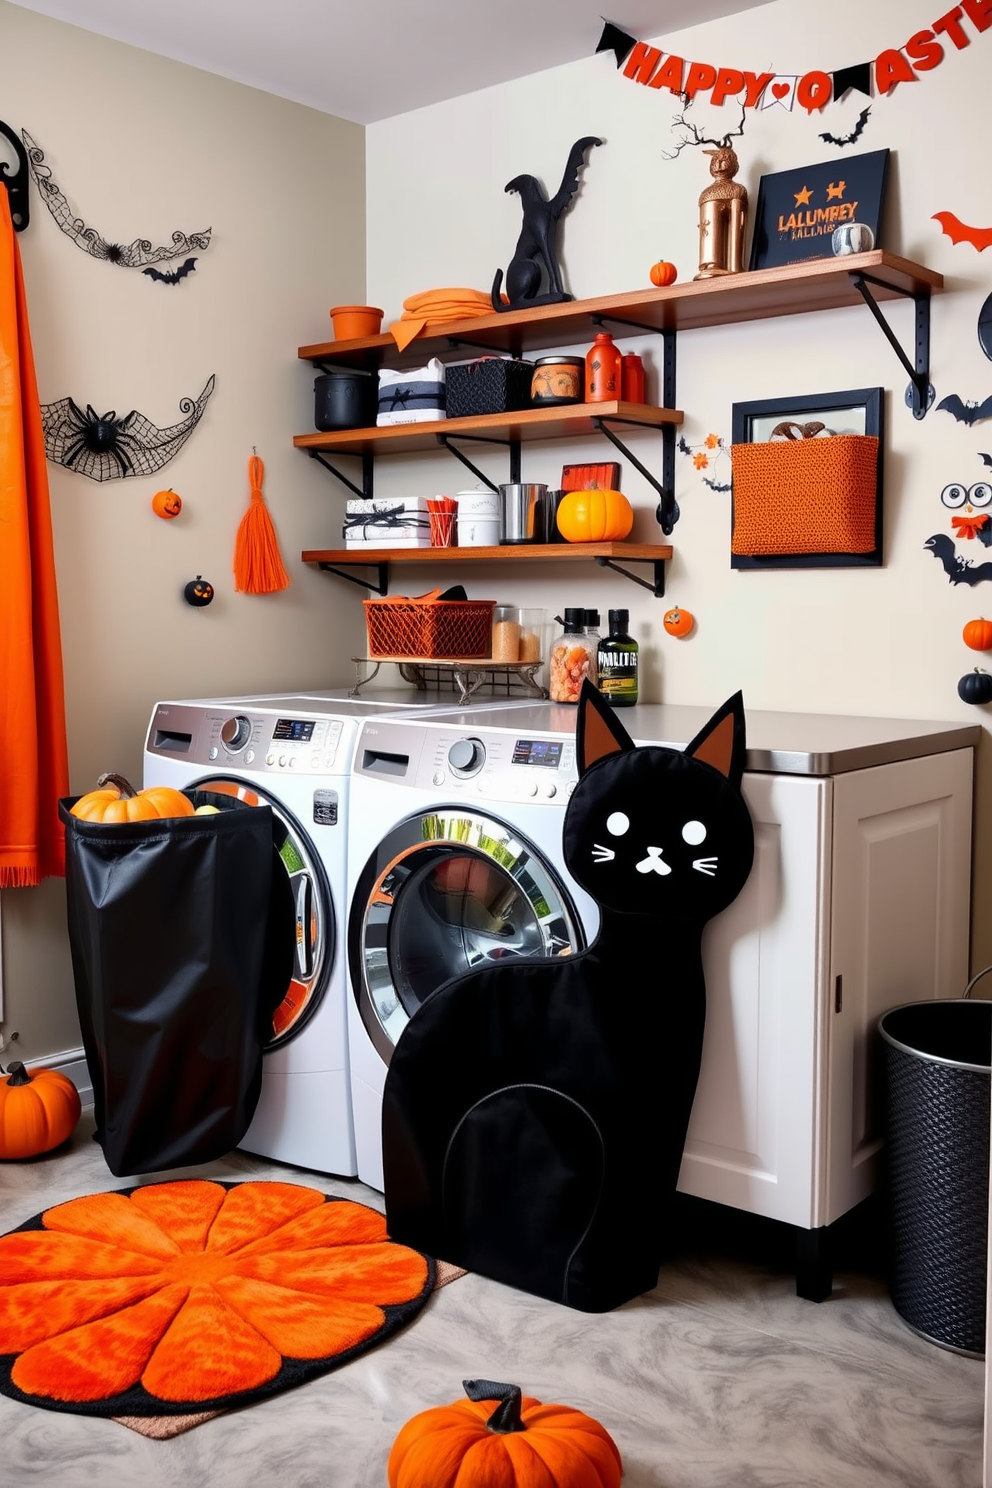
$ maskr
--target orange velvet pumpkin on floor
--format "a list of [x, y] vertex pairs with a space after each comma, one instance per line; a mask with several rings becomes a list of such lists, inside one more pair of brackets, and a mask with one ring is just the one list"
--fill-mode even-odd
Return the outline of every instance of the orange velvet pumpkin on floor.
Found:
[[81, 1113], [81, 1101], [75, 1084], [59, 1071], [42, 1068], [26, 1069], [21, 1061], [11, 1061], [6, 1079], [0, 1080], [0, 1160], [34, 1157], [58, 1147], [73, 1133]]
[[621, 540], [627, 537], [633, 525], [633, 510], [627, 498], [618, 491], [610, 489], [592, 489], [570, 492], [563, 497], [557, 511], [557, 522], [560, 533], [569, 542], [591, 542]]
[[192, 802], [180, 791], [167, 787], [151, 787], [137, 792], [123, 776], [112, 773], [99, 776], [96, 790], [81, 796], [70, 809], [72, 815], [91, 822], [116, 823], [128, 821], [189, 816], [195, 814]]
[[391, 1450], [387, 1470], [389, 1488], [463, 1488], [525, 1488], [538, 1483], [567, 1488], [618, 1488], [622, 1474], [621, 1456], [614, 1441], [602, 1425], [584, 1413], [564, 1404], [547, 1404], [521, 1394], [520, 1387], [483, 1380], [462, 1381], [468, 1399], [420, 1412], [402, 1427]]

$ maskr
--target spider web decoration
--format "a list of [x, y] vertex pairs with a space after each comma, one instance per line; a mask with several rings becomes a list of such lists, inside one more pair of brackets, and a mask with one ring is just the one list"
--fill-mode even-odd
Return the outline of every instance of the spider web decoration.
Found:
[[131, 476], [150, 475], [164, 467], [179, 451], [199, 421], [216, 383], [212, 374], [197, 400], [185, 396], [180, 401], [180, 410], [186, 417], [179, 423], [161, 430], [143, 414], [133, 410], [119, 420], [114, 411], [99, 416], [90, 404], [83, 410], [69, 397], [41, 407], [47, 459], [99, 482]]
[[[691, 458], [695, 469], [702, 470], [710, 468], [712, 464], [722, 456], [729, 458], [729, 453], [722, 437], [710, 432], [702, 442], [692, 445], [687, 442], [684, 436], [680, 434], [677, 445], [679, 452]], [[724, 493], [732, 491], [732, 481], [722, 483], [708, 476], [702, 476], [703, 484], [714, 491]]]
[[[209, 246], [212, 229], [188, 235], [178, 230], [172, 234], [172, 246], [153, 247], [150, 240], [137, 238], [129, 245], [108, 242], [96, 230], [74, 215], [63, 193], [53, 178], [42, 151], [25, 129], [21, 129], [21, 136], [25, 146], [32, 175], [42, 198], [61, 231], [88, 255], [123, 267], [143, 269], [149, 265], [187, 255], [194, 249], [206, 250]], [[166, 279], [170, 284], [178, 281]]]

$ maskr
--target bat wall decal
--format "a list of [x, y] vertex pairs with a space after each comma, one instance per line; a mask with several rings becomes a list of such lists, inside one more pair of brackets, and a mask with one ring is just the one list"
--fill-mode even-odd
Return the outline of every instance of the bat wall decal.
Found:
[[156, 281], [171, 285], [177, 284], [195, 270], [196, 258], [191, 256], [181, 265], [174, 270], [164, 272], [150, 266], [142, 270], [145, 275]]
[[842, 147], [855, 142], [859, 139], [864, 130], [871, 111], [871, 107], [866, 107], [859, 115], [853, 131], [845, 136], [836, 136], [830, 133], [821, 133], [819, 136], [822, 141]]
[[985, 453], [979, 452], [980, 458], [986, 466], [992, 467], [992, 455]]
[[936, 405], [938, 410], [946, 411], [952, 414], [956, 420], [970, 426], [992, 416], [992, 395], [981, 402], [967, 402], [963, 400], [955, 393], [944, 398]]
[[979, 228], [966, 225], [953, 213], [945, 211], [933, 214], [933, 219], [940, 223], [942, 232], [949, 237], [954, 245], [964, 242], [970, 243], [977, 251], [982, 252], [992, 244], [992, 228]]
[[926, 540], [923, 547], [931, 552], [941, 563], [950, 583], [955, 585], [963, 583], [969, 586], [974, 586], [983, 581], [992, 580], [992, 560], [976, 566], [970, 560], [966, 560], [958, 556], [952, 539], [945, 534], [935, 534]]

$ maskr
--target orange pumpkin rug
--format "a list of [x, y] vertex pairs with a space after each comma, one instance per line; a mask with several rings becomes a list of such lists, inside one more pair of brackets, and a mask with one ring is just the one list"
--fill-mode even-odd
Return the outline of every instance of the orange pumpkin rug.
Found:
[[[326, 1373], [388, 1338], [417, 1315], [437, 1281], [433, 1260], [387, 1239], [384, 1216], [372, 1209], [298, 1184], [258, 1181], [232, 1183], [192, 1180], [167, 1182], [81, 1197], [47, 1210], [0, 1239], [0, 1392], [22, 1402], [51, 1409], [120, 1419], [139, 1430], [142, 1418], [184, 1417], [180, 1430], [221, 1410], [250, 1404]], [[144, 1434], [174, 1435], [164, 1422]]]

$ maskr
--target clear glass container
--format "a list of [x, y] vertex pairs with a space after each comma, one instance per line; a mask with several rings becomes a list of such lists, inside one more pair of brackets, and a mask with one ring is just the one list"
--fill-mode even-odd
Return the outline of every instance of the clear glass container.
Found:
[[595, 685], [597, 680], [597, 638], [585, 634], [585, 610], [577, 608], [565, 610], [562, 630], [552, 642], [549, 660], [549, 695], [552, 702], [578, 703], [583, 680], [587, 678]]

